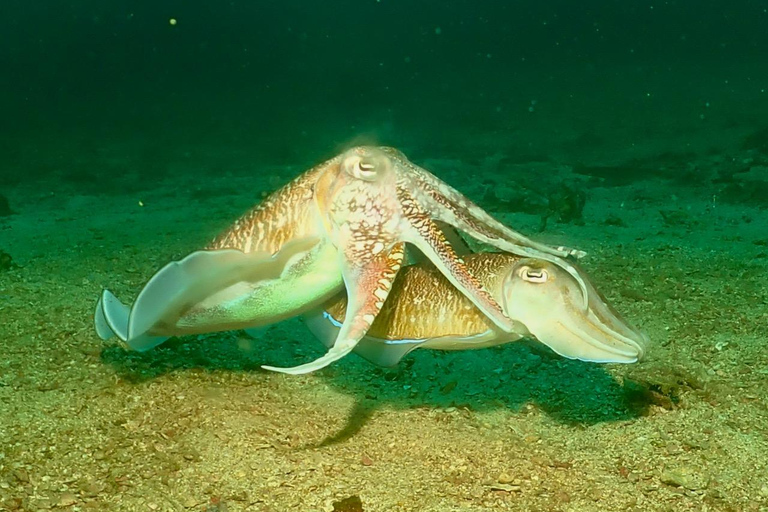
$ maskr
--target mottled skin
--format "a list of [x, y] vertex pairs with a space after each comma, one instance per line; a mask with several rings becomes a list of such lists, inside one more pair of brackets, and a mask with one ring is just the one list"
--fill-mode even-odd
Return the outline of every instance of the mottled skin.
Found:
[[241, 250], [246, 253], [257, 251], [276, 252], [288, 241], [316, 234], [319, 226], [315, 204], [316, 187], [318, 179], [341, 160], [339, 156], [307, 171], [267, 197], [260, 203], [242, 216], [205, 247], [208, 251], [228, 248]]
[[[392, 340], [403, 339], [422, 339], [444, 336], [469, 336], [497, 329], [492, 321], [478, 310], [469, 298], [458, 292], [433, 265], [411, 265], [402, 269], [392, 287], [391, 300], [386, 302], [367, 334], [375, 338]], [[517, 260], [514, 256], [506, 258], [495, 255], [478, 255], [471, 262], [470, 271], [476, 276], [482, 276], [483, 287], [496, 296], [500, 296], [500, 291], [510, 259]], [[325, 306], [325, 310], [338, 321], [343, 321], [346, 304], [346, 296], [338, 296]]]

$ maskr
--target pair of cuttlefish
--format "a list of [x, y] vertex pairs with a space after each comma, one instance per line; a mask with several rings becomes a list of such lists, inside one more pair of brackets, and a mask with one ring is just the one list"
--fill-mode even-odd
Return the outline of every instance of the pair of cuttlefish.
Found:
[[[243, 216], [204, 249], [165, 266], [150, 279], [129, 309], [107, 290], [102, 293], [95, 311], [95, 327], [102, 340], [117, 336], [130, 349], [145, 352], [172, 336], [255, 328], [304, 314], [311, 330], [329, 347], [327, 353], [314, 361], [291, 368], [263, 367], [296, 375], [318, 370], [354, 351], [374, 363], [391, 367], [416, 348], [455, 350], [494, 346], [527, 337], [538, 340], [562, 356], [593, 362], [635, 362], [644, 355], [645, 337], [626, 323], [605, 303], [584, 273], [567, 258], [584, 256], [581, 251], [542, 245], [506, 227], [454, 189], [392, 148], [358, 146], [305, 172]], [[498, 249], [500, 253], [469, 253], [457, 231]]]

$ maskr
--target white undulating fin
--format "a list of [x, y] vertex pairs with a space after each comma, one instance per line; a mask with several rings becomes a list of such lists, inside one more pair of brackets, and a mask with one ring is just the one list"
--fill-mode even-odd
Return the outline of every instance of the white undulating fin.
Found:
[[99, 337], [106, 340], [116, 336], [133, 350], [146, 351], [162, 343], [169, 337], [147, 334], [160, 324], [171, 329], [185, 311], [221, 290], [239, 282], [278, 279], [284, 270], [316, 246], [319, 240], [316, 236], [289, 241], [274, 255], [265, 252], [247, 253], [232, 249], [195, 252], [180, 261], [168, 264], [155, 274], [140, 293], [132, 308], [122, 304], [108, 289], [103, 292], [97, 304], [94, 316], [94, 326]]
[[[94, 323], [95, 329], [99, 337], [103, 340], [108, 340], [117, 335], [116, 329], [112, 327], [113, 323], [118, 323], [122, 331], [127, 334], [128, 310], [127, 306], [122, 305], [116, 297], [108, 290], [104, 290], [100, 296], [96, 305], [94, 316]], [[114, 306], [111, 308], [113, 317], [112, 322], [108, 319], [104, 310], [105, 303], [115, 302], [117, 307]], [[120, 305], [126, 310], [124, 316], [120, 310]], [[123, 321], [118, 320], [118, 317], [124, 317]]]
[[169, 337], [163, 337], [143, 335], [128, 340], [128, 325], [130, 313], [130, 308], [122, 303], [108, 290], [104, 290], [97, 304], [94, 321], [97, 333], [101, 339], [106, 340], [116, 336], [130, 349], [136, 351], [146, 351], [164, 342]]
[[160, 323], [172, 326], [185, 311], [219, 291], [242, 281], [258, 281], [278, 278], [293, 259], [303, 255], [318, 243], [318, 238], [305, 238], [286, 243], [275, 255], [264, 252], [244, 253], [238, 250], [232, 249], [209, 251], [198, 251], [177, 262], [171, 262], [154, 275], [139, 294], [133, 306], [128, 323], [128, 339], [141, 336]]
[[[396, 365], [409, 353], [428, 340], [383, 340], [366, 336], [354, 347], [353, 352], [374, 364], [384, 367], [391, 367]], [[341, 324], [326, 312], [321, 309], [306, 314], [304, 318], [306, 325], [315, 336], [319, 340], [328, 348], [332, 348], [337, 337]]]

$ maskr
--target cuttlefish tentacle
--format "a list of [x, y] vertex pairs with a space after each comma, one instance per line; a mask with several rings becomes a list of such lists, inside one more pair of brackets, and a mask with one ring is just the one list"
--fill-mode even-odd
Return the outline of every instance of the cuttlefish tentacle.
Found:
[[457, 217], [457, 221], [465, 222], [467, 227], [479, 232], [487, 233], [489, 237], [501, 238], [505, 239], [519, 247], [527, 247], [553, 256], [564, 257], [574, 256], [579, 259], [587, 254], [583, 251], [562, 247], [554, 247], [537, 242], [507, 227], [494, 218], [456, 189], [427, 170], [411, 162], [403, 156], [401, 164], [410, 171], [405, 175], [408, 179], [408, 185], [413, 189], [425, 194], [424, 199], [430, 199], [442, 210], [447, 210]]
[[349, 297], [347, 302], [344, 321], [330, 350], [323, 356], [309, 363], [290, 368], [282, 368], [270, 366], [261, 366], [265, 369], [292, 374], [304, 374], [320, 369], [342, 358], [351, 352], [365, 335], [381, 310], [388, 296], [395, 278], [402, 264], [404, 256], [404, 243], [398, 243], [391, 251], [383, 251], [363, 261], [345, 265], [343, 269], [343, 274]]

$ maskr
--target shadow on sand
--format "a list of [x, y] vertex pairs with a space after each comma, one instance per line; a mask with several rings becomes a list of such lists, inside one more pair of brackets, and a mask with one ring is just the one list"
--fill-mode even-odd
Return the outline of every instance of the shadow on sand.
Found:
[[[531, 403], [557, 421], [573, 425], [591, 425], [599, 423], [630, 420], [645, 414], [651, 401], [633, 386], [618, 381], [601, 365], [563, 359], [535, 343], [518, 342], [494, 348], [475, 351], [449, 352], [418, 350], [408, 356], [396, 367], [389, 369], [379, 368], [353, 355], [320, 372], [319, 378], [356, 398], [356, 403], [344, 428], [321, 443], [325, 445], [337, 443], [355, 435], [378, 407], [427, 408], [460, 408], [472, 411], [485, 411], [503, 407], [517, 412]], [[174, 339], [147, 353], [129, 352], [117, 346], [105, 347], [101, 355], [103, 362], [111, 366], [122, 379], [137, 383], [153, 379], [168, 373], [189, 370], [243, 372], [251, 374], [255, 387], [268, 373], [259, 367], [263, 364], [290, 366], [320, 356], [322, 348], [309, 334], [298, 340], [295, 334], [304, 328], [298, 324], [284, 330], [283, 325], [268, 330], [264, 340], [253, 340], [240, 333], [225, 333], [198, 338]]]

